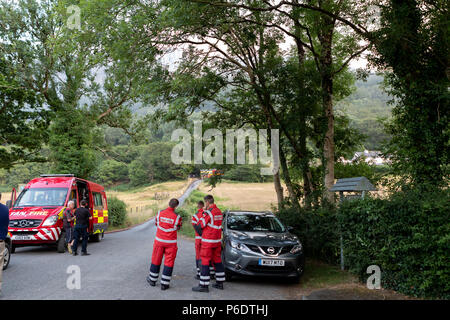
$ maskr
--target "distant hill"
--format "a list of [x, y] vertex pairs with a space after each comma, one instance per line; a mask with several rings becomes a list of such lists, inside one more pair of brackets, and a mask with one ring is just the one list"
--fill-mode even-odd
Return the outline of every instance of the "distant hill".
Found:
[[383, 80], [383, 77], [373, 74], [368, 77], [367, 81], [358, 80], [355, 84], [356, 89], [354, 93], [342, 101], [337, 105], [337, 109], [346, 113], [350, 118], [354, 127], [367, 136], [364, 147], [370, 150], [379, 150], [382, 141], [390, 137], [384, 132], [383, 127], [378, 120], [391, 117], [392, 106], [387, 104], [391, 98], [384, 92], [380, 86]]

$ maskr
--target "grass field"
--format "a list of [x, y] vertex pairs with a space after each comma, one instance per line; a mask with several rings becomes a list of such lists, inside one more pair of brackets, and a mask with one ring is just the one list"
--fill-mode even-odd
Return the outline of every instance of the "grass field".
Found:
[[[166, 207], [170, 198], [179, 198], [184, 192], [184, 191], [191, 182], [190, 180], [185, 180], [181, 181], [176, 181], [161, 183], [150, 186], [131, 189], [125, 191], [111, 190], [106, 190], [107, 197], [112, 197], [114, 196], [126, 203], [127, 207], [127, 217], [124, 226], [121, 226], [120, 228], [127, 227], [142, 223], [146, 221], [150, 218], [155, 215], [158, 210]], [[115, 228], [110, 227], [110, 230], [118, 229], [119, 227]]]
[[199, 187], [199, 191], [210, 194], [221, 199], [221, 200], [216, 203], [230, 209], [249, 210], [272, 210], [272, 206], [276, 206], [277, 199], [273, 183], [249, 183], [224, 181], [220, 183], [213, 189], [205, 184], [203, 184]]

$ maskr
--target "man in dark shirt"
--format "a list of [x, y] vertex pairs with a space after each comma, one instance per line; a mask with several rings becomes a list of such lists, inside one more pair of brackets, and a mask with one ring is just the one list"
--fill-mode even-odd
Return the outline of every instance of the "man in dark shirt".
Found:
[[[8, 233], [9, 217], [9, 211], [8, 207], [0, 203], [0, 293], [1, 295], [2, 278], [3, 264], [5, 245], [5, 241]], [[1, 192], [0, 194], [0, 201], [1, 199]]]
[[87, 246], [89, 234], [88, 231], [89, 226], [89, 222], [92, 218], [89, 210], [87, 207], [88, 204], [86, 200], [81, 200], [81, 207], [75, 210], [75, 220], [74, 235], [74, 239], [72, 249], [74, 257], [77, 255], [78, 243], [81, 236], [82, 238], [82, 255], [90, 255], [87, 252]]
[[75, 203], [72, 199], [68, 202], [68, 206], [65, 210], [63, 214], [63, 227], [65, 231], [65, 243], [67, 248], [70, 254], [71, 253], [72, 255], [73, 234], [74, 218], [74, 211]]

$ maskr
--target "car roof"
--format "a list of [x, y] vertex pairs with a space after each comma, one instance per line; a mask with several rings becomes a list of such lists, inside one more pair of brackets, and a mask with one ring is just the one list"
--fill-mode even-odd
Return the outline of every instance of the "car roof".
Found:
[[268, 211], [257, 211], [239, 210], [231, 210], [226, 212], [226, 213], [236, 215], [252, 215], [269, 216], [275, 216], [272, 212]]

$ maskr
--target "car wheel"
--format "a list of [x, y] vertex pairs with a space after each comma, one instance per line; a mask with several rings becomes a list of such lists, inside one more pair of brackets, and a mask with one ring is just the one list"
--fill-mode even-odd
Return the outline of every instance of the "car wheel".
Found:
[[233, 275], [231, 271], [225, 270], [225, 278], [227, 282], [231, 282], [233, 277]]
[[103, 234], [99, 233], [97, 233], [93, 235], [92, 234], [91, 238], [93, 242], [100, 242], [102, 240]]
[[62, 232], [59, 239], [57, 243], [57, 252], [60, 253], [64, 253], [66, 248], [65, 239], [65, 232]]
[[4, 271], [8, 266], [10, 261], [11, 253], [11, 248], [10, 244], [5, 244], [4, 257], [2, 269], [3, 268]]
[[10, 249], [11, 254], [14, 254], [16, 249], [16, 246], [15, 245], [11, 245], [11, 251]]

